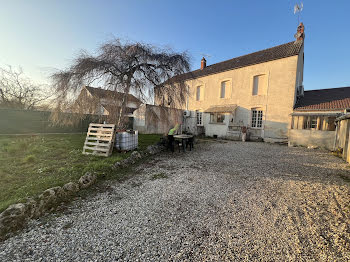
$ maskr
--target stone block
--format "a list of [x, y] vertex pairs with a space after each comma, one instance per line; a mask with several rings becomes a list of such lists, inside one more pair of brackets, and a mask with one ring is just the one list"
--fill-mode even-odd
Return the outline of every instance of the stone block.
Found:
[[84, 189], [89, 187], [96, 182], [97, 178], [98, 177], [94, 174], [91, 173], [87, 173], [79, 179], [78, 184], [79, 182], [79, 187], [83, 189]]

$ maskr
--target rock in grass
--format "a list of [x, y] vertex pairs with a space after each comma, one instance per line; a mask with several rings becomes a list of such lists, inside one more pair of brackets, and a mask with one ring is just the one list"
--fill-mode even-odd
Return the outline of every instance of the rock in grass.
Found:
[[145, 154], [144, 152], [133, 151], [129, 157], [120, 161], [117, 162], [111, 167], [115, 169], [121, 168], [125, 168], [131, 165], [136, 163], [136, 161], [142, 158]]
[[117, 168], [121, 167], [121, 165], [119, 161], [115, 163], [114, 162], [113, 168], [117, 169]]
[[138, 151], [133, 151], [130, 156], [130, 158], [135, 159], [136, 160], [141, 159], [142, 156], [141, 155]]
[[56, 190], [53, 188], [52, 188], [45, 190], [39, 197], [38, 204], [39, 202], [38, 211], [40, 213], [42, 213], [51, 208], [57, 203], [58, 196], [56, 194]]
[[36, 217], [38, 204], [34, 199], [30, 198], [28, 198], [26, 202], [27, 203], [24, 203], [26, 209], [25, 212], [26, 216], [30, 218], [35, 217]]
[[85, 175], [80, 178], [78, 182], [80, 187], [80, 188], [84, 189], [89, 187], [96, 182], [97, 178], [98, 177], [94, 174], [87, 172]]
[[65, 184], [62, 188], [65, 194], [69, 196], [69, 195], [73, 195], [75, 193], [79, 191], [79, 186], [78, 184], [73, 182], [68, 182], [70, 183]]
[[20, 204], [14, 204], [9, 206], [6, 210], [2, 212], [0, 218], [7, 217], [17, 217], [24, 216], [25, 212], [25, 205], [22, 203], [18, 203]]
[[63, 188], [59, 186], [56, 187], [51, 188], [51, 191], [52, 189], [55, 193], [57, 201], [58, 200], [64, 198], [65, 193], [64, 192]]
[[116, 168], [125, 168], [129, 166], [131, 164], [135, 162], [130, 161], [130, 159], [128, 158], [126, 159], [124, 159], [115, 163], [114, 166]]
[[164, 148], [163, 146], [159, 145], [151, 145], [147, 147], [146, 152], [152, 155], [154, 155], [161, 152]]
[[20, 204], [14, 204], [9, 206], [6, 210], [1, 213], [0, 218], [0, 231], [2, 236], [10, 232], [18, 229], [22, 227], [26, 222], [26, 206], [22, 203], [18, 203]]

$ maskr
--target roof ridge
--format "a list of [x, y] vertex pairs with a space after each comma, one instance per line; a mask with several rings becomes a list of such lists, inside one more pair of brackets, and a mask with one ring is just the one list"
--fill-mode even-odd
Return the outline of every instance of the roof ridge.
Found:
[[320, 89], [308, 90], [304, 90], [304, 93], [307, 92], [321, 91], [328, 90], [341, 89], [350, 88], [350, 86], [346, 86], [348, 87], [340, 87], [330, 88]]
[[[295, 41], [290, 41], [292, 42], [289, 42], [275, 46], [264, 49], [250, 53], [243, 55], [242, 55], [235, 57], [219, 62], [212, 64], [206, 67], [207, 68], [212, 66], [215, 65], [222, 63], [227, 62], [231, 60], [236, 59], [250, 55], [251, 55], [261, 52], [271, 49], [286, 45], [288, 44], [295, 43]], [[202, 69], [196, 69], [198, 70], [193, 70], [195, 71], [200, 70]]]
[[324, 110], [342, 110], [346, 108], [350, 108], [350, 87], [341, 87], [339, 88], [334, 88], [313, 90], [305, 91], [304, 96], [300, 98], [293, 108], [297, 111], [304, 110], [304, 111], [309, 110], [317, 111]]
[[293, 41], [286, 43], [275, 46], [236, 57], [213, 64], [209, 65], [202, 69], [195, 70], [175, 76], [167, 80], [166, 82], [179, 81], [184, 81], [196, 78], [231, 70], [258, 64], [276, 60], [298, 55], [304, 44], [304, 41]]
[[[105, 93], [109, 92], [114, 92], [119, 95], [120, 93], [120, 95], [125, 94], [125, 93], [114, 90], [105, 89], [100, 87], [84, 86], [93, 96], [94, 94], [98, 96], [99, 95], [98, 92], [103, 93], [107, 94]], [[126, 94], [130, 97], [131, 96], [132, 98], [141, 102], [141, 100], [137, 97], [134, 95], [130, 93]]]

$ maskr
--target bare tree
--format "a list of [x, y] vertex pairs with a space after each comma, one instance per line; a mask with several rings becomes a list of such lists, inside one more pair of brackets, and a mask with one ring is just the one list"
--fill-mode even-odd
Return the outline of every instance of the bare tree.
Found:
[[28, 78], [23, 74], [23, 70], [20, 68], [16, 70], [9, 65], [7, 69], [0, 67], [0, 107], [5, 108], [15, 108], [28, 110], [33, 109], [38, 105], [48, 98], [51, 94], [44, 94], [44, 85], [35, 84]]
[[[109, 121], [116, 123], [118, 127], [124, 127], [126, 108], [128, 95], [131, 91], [142, 99], [149, 95], [153, 95], [153, 88], [157, 86], [158, 95], [172, 96], [173, 105], [179, 105], [184, 104], [187, 92], [187, 89], [183, 81], [177, 81], [176, 85], [170, 81], [166, 81], [174, 76], [187, 72], [190, 68], [188, 55], [185, 53], [176, 53], [171, 50], [159, 49], [150, 45], [139, 43], [125, 43], [118, 40], [113, 40], [100, 46], [96, 55], [91, 55], [84, 51], [80, 53], [67, 70], [53, 74], [54, 86], [59, 95], [58, 108], [62, 110], [62, 106], [70, 98], [72, 93], [77, 94], [83, 86], [96, 82], [102, 83], [104, 89], [121, 92], [124, 94], [121, 103], [115, 103], [115, 114], [109, 115]], [[168, 88], [164, 88], [165, 81]]]

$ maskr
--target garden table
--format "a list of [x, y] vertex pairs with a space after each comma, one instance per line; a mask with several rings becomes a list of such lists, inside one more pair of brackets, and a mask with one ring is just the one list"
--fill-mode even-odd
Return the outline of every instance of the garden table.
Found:
[[[174, 135], [174, 140], [178, 140], [179, 141], [180, 139], [182, 146], [184, 153], [186, 150], [186, 145], [189, 140], [190, 139], [194, 137], [193, 135], [182, 134], [180, 135]], [[190, 145], [190, 150], [192, 149], [192, 145]]]

